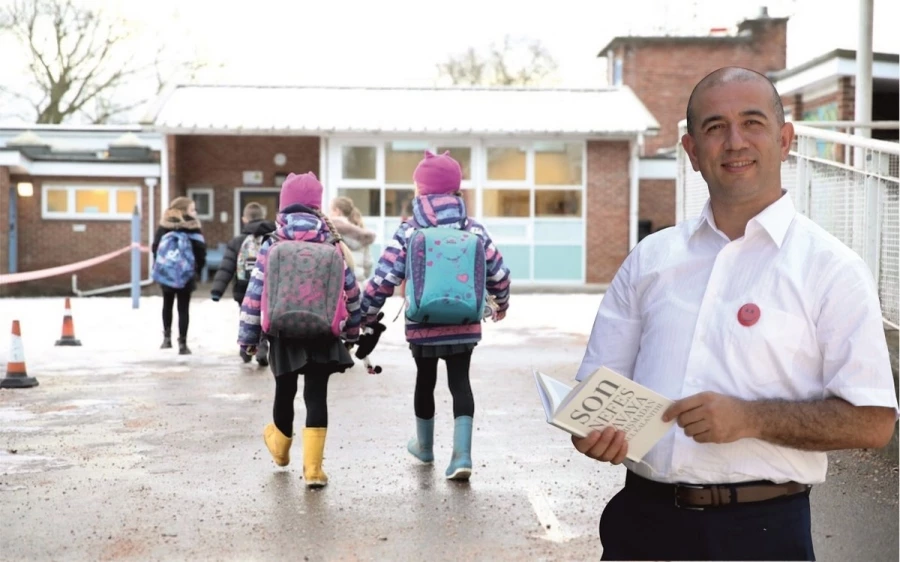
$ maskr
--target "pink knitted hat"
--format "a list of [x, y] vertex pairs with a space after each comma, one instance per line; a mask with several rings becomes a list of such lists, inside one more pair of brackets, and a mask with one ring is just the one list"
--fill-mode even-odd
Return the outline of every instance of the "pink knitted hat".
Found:
[[462, 177], [462, 172], [459, 163], [449, 155], [449, 150], [438, 156], [426, 150], [424, 159], [417, 166], [413, 175], [413, 179], [419, 190], [419, 194], [425, 195], [430, 194], [449, 194], [459, 190]]
[[313, 208], [320, 209], [322, 204], [323, 187], [314, 173], [310, 172], [298, 175], [299, 174], [290, 173], [281, 186], [280, 199], [280, 211], [292, 205], [299, 204]]

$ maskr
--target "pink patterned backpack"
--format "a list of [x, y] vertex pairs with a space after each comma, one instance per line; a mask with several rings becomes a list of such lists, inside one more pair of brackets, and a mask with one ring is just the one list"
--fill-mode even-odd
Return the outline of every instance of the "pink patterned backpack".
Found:
[[264, 332], [277, 337], [305, 339], [318, 339], [339, 336], [348, 316], [344, 287], [345, 263], [340, 245], [332, 240], [323, 243], [285, 240], [276, 242], [271, 248], [268, 254], [261, 300], [261, 325]]

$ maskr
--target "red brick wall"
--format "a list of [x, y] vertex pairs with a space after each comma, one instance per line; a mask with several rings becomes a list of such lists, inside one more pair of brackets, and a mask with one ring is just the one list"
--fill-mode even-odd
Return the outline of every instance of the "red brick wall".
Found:
[[620, 47], [617, 56], [623, 56], [623, 83], [631, 88], [659, 122], [661, 127], [659, 135], [646, 138], [644, 154], [651, 155], [656, 153], [659, 148], [671, 148], [677, 143], [677, 123], [684, 118], [688, 99], [695, 84], [707, 74], [720, 67], [732, 65], [746, 67], [763, 73], [784, 69], [786, 62], [786, 23], [783, 19], [759, 23], [750, 38], [735, 38], [719, 41], [687, 42], [682, 39], [671, 43], [661, 42], [636, 42]]
[[587, 150], [587, 283], [609, 283], [628, 254], [629, 228], [628, 222], [629, 208], [629, 165], [630, 151], [628, 142], [590, 141]]
[[[20, 180], [32, 181], [34, 188], [33, 197], [18, 197], [18, 271], [22, 272], [46, 269], [89, 259], [121, 248], [130, 244], [131, 226], [130, 220], [59, 220], [41, 219], [42, 187], [44, 180], [56, 183], [85, 183], [84, 178], [58, 178], [46, 179], [34, 177], [21, 178], [12, 175], [11, 180], [13, 184]], [[110, 260], [77, 272], [79, 290], [87, 290], [130, 282], [130, 252]], [[39, 294], [71, 294], [71, 273], [43, 279], [10, 285], [0, 286], [0, 295]], [[110, 178], [90, 182], [94, 184], [134, 185], [142, 188], [141, 209], [148, 209], [147, 190], [142, 179], [128, 178], [117, 179]], [[149, 219], [145, 211], [142, 217], [141, 236], [142, 243], [149, 245], [148, 224]], [[142, 279], [147, 277], [147, 254], [141, 253]], [[72, 227], [76, 225], [85, 225], [85, 232], [75, 232]]]
[[[184, 195], [189, 187], [206, 187], [215, 189], [213, 221], [205, 221], [202, 226], [208, 246], [213, 247], [232, 238], [234, 225], [234, 188], [243, 186], [242, 172], [246, 170], [261, 170], [264, 176], [262, 187], [275, 187], [274, 176], [276, 172], [290, 172], [301, 173], [312, 171], [319, 175], [320, 142], [318, 137], [200, 136], [178, 136], [170, 145], [174, 144], [174, 151], [170, 152], [170, 166], [175, 176], [170, 186], [170, 200], [179, 195]], [[276, 153], [284, 153], [288, 161], [283, 167], [276, 166], [273, 160]], [[218, 216], [222, 211], [228, 212], [228, 222], [221, 223]]]
[[671, 226], [675, 224], [675, 180], [652, 180], [642, 179], [639, 183], [639, 219], [651, 221], [651, 232], [654, 232], [665, 226]]
[[[7, 167], [0, 166], [0, 273], [8, 273], [8, 248], [9, 224], [8, 209], [11, 185], [9, 171]], [[3, 295], [3, 285], [0, 285], [0, 295]]]

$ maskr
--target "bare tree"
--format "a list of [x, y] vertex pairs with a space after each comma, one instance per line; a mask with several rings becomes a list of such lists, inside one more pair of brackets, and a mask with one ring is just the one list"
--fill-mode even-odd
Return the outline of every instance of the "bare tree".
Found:
[[[56, 124], [78, 117], [93, 123], [106, 123], [143, 105], [163, 89], [167, 79], [176, 71], [196, 72], [202, 65], [194, 62], [173, 64], [165, 59], [162, 48], [150, 48], [150, 57], [133, 38], [127, 21], [117, 17], [110, 17], [98, 10], [76, 5], [72, 0], [14, 0], [0, 10], [0, 33], [12, 37], [22, 47], [27, 63], [28, 83], [16, 87], [0, 86], [0, 93], [26, 101], [33, 107], [35, 123]], [[123, 93], [122, 88], [137, 83], [148, 84], [139, 95]]]
[[449, 80], [452, 85], [515, 86], [525, 86], [545, 83], [553, 77], [558, 67], [557, 62], [539, 40], [526, 39], [517, 41], [506, 35], [501, 43], [492, 43], [484, 55], [471, 46], [464, 52], [450, 57], [444, 62], [437, 65], [439, 78]]

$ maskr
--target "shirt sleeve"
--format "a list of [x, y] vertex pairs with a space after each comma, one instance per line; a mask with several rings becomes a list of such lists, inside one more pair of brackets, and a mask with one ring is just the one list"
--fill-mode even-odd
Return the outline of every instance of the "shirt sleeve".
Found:
[[874, 281], [865, 263], [860, 259], [855, 259], [850, 263], [841, 263], [835, 268], [825, 285], [820, 300], [821, 305], [816, 325], [816, 333], [823, 361], [824, 398], [839, 397], [856, 406], [879, 406], [897, 409], [897, 397], [882, 320], [881, 308]]
[[639, 304], [636, 292], [636, 285], [638, 261], [638, 248], [634, 249], [626, 259], [616, 274], [610, 286], [602, 298], [581, 364], [577, 372], [576, 379], [580, 382], [600, 367], [604, 366], [628, 378], [633, 378], [633, 370], [640, 344], [642, 328]]

